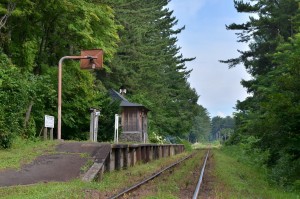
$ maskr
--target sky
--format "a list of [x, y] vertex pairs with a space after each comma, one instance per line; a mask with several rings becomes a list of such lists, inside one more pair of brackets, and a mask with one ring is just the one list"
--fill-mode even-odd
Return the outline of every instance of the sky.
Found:
[[247, 22], [248, 16], [237, 12], [234, 7], [233, 0], [172, 0], [169, 4], [169, 9], [174, 11], [173, 15], [178, 19], [178, 27], [185, 26], [185, 29], [177, 36], [178, 40], [177, 45], [181, 47], [180, 51], [185, 58], [196, 57], [196, 60], [186, 63], [187, 68], [193, 70], [188, 80], [193, 88], [195, 88], [199, 96], [198, 103], [207, 109], [211, 117], [218, 116], [224, 117], [231, 116], [234, 111], [237, 100], [243, 101], [247, 96], [246, 89], [241, 86], [240, 81], [243, 79], [249, 79], [251, 78], [242, 65], [229, 69], [227, 64], [220, 63], [219, 60], [226, 60], [231, 58], [235, 58], [239, 56], [238, 50], [247, 50], [247, 44], [242, 44], [237, 42], [237, 38], [234, 31], [226, 30], [226, 24]]

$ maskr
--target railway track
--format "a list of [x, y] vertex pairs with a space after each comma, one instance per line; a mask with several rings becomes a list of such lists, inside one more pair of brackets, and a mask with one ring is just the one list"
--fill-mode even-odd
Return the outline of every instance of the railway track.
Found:
[[[161, 174], [169, 172], [172, 173], [171, 169], [175, 169], [175, 167], [181, 164], [189, 159], [194, 156], [197, 152], [196, 152], [180, 160], [157, 172], [146, 179], [133, 185], [134, 186], [129, 187], [113, 196], [108, 199], [114, 199], [121, 198], [124, 196], [129, 195], [137, 191], [144, 185], [150, 181], [161, 176]], [[197, 184], [197, 186], [195, 182], [194, 188], [195, 186], [194, 192], [192, 198], [195, 199], [198, 197], [202, 182], [205, 170], [206, 164], [209, 155], [209, 151], [208, 149], [204, 160], [204, 161], [199, 160], [201, 165], [201, 170]], [[176, 172], [176, 171], [177, 170], [173, 171]], [[128, 197], [123, 197], [126, 198]]]
[[199, 177], [198, 183], [197, 184], [193, 195], [193, 199], [197, 199], [199, 194], [200, 189], [202, 182], [202, 178], [203, 180], [204, 173], [206, 166], [207, 161], [209, 153], [209, 151], [208, 149], [206, 156], [206, 157], [203, 164], [201, 171], [201, 173]]

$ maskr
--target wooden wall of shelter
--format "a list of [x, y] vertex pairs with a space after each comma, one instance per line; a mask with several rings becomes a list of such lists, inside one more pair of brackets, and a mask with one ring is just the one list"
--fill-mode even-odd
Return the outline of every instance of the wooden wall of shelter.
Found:
[[120, 137], [120, 141], [131, 142], [143, 143], [147, 143], [148, 142], [147, 121], [147, 114], [149, 110], [147, 108], [140, 104], [134, 103], [129, 102], [126, 98], [119, 93], [114, 90], [110, 90], [110, 94], [114, 100], [118, 100], [120, 101], [121, 113], [121, 127], [122, 129]]

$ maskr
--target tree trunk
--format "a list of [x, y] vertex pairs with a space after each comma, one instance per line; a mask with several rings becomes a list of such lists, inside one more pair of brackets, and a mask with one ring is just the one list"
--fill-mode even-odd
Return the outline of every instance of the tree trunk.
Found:
[[24, 124], [24, 128], [28, 128], [27, 127], [29, 121], [32, 108], [32, 107], [34, 103], [35, 102], [31, 101], [26, 112], [26, 114]]

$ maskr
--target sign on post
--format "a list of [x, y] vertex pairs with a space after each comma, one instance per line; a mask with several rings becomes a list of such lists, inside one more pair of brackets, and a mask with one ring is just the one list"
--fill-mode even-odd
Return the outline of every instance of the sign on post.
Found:
[[49, 128], [54, 128], [54, 116], [45, 115], [45, 123], [44, 127]]
[[48, 128], [50, 128], [50, 140], [53, 140], [53, 136], [54, 120], [55, 120], [54, 116], [45, 115], [44, 126], [45, 127], [44, 130], [44, 140], [47, 140], [48, 136]]

